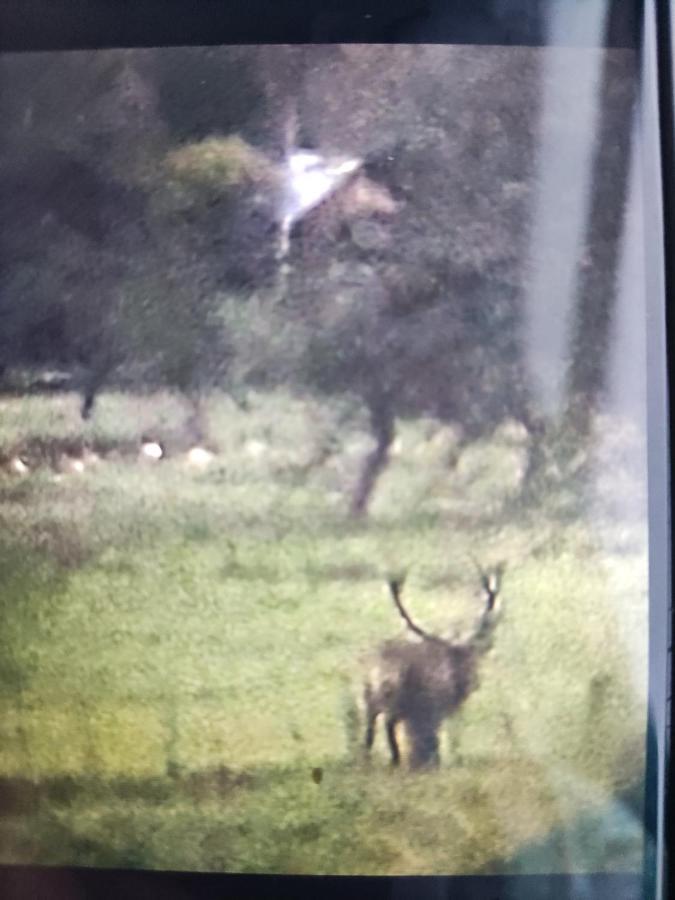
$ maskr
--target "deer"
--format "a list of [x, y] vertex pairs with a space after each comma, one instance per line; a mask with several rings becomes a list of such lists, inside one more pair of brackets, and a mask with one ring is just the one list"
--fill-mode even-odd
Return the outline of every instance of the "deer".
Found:
[[443, 721], [457, 712], [478, 685], [478, 665], [492, 647], [495, 627], [501, 615], [500, 589], [505, 563], [500, 563], [490, 572], [485, 571], [473, 560], [479, 571], [483, 609], [472, 631], [464, 638], [444, 638], [426, 631], [414, 622], [403, 605], [402, 594], [405, 577], [389, 578], [388, 587], [395, 606], [409, 631], [421, 640], [414, 642], [399, 639], [386, 641], [380, 649], [376, 663], [365, 682], [364, 695], [367, 719], [365, 741], [366, 754], [370, 753], [374, 741], [377, 718], [383, 714], [392, 767], [400, 766], [401, 756], [396, 733], [398, 724], [403, 724], [410, 744], [410, 769], [437, 767], [440, 763], [438, 733]]

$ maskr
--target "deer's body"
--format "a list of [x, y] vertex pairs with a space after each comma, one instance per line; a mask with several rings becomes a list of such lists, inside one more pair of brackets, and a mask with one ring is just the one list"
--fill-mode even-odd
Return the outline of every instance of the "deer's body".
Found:
[[414, 624], [403, 607], [400, 596], [401, 582], [392, 581], [389, 586], [396, 606], [408, 626], [422, 640], [416, 643], [402, 640], [392, 640], [384, 643], [366, 682], [364, 692], [367, 716], [366, 750], [372, 749], [376, 722], [380, 715], [384, 716], [392, 763], [397, 766], [401, 760], [396, 733], [397, 725], [404, 724], [411, 747], [411, 768], [438, 764], [438, 732], [444, 719], [454, 714], [477, 686], [478, 662], [491, 646], [493, 630], [498, 618], [497, 600], [500, 572], [496, 575], [490, 578], [481, 574], [486, 603], [485, 608], [473, 633], [463, 641], [450, 641], [426, 632]]

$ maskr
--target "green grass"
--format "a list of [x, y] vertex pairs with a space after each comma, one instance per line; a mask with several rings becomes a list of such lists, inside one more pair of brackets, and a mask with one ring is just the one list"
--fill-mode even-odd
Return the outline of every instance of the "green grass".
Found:
[[[616, 466], [623, 499], [635, 495], [629, 514], [619, 518], [605, 459], [597, 489], [576, 497], [577, 515], [558, 519], [553, 501], [521, 510], [514, 501], [523, 448], [507, 434], [470, 449], [454, 472], [446, 464], [454, 437], [426, 422], [402, 423], [396, 455], [379, 485], [367, 523], [350, 522], [344, 512], [369, 438], [356, 418], [340, 433], [334, 456], [312, 467], [326, 438], [337, 433], [337, 412], [280, 394], [253, 396], [248, 412], [217, 396], [208, 403], [216, 460], [203, 472], [186, 467], [183, 405], [170, 395], [142, 398], [106, 395], [84, 437], [93, 446], [122, 449], [83, 474], [57, 475], [32, 448], [82, 436], [74, 397], [1, 401], [0, 454], [20, 452], [35, 461], [27, 477], [0, 474], [0, 613], [0, 808], [0, 861], [216, 870], [386, 874], [634, 869], [640, 865], [641, 827], [618, 803], [619, 794], [641, 782], [644, 764], [647, 606], [644, 510], [639, 481]], [[395, 567], [411, 566], [405, 595], [416, 618], [438, 631], [470, 625], [478, 609], [470, 551], [486, 564], [506, 558], [505, 617], [476, 692], [442, 733], [442, 767], [437, 773], [390, 772], [381, 734], [369, 767], [360, 755], [359, 690], [362, 663], [383, 638], [401, 633], [382, 578]], [[134, 450], [144, 432], [166, 441], [167, 458], [155, 466], [139, 463]], [[644, 449], [618, 424], [610, 433], [633, 462]], [[317, 766], [324, 772], [319, 785], [310, 777]]]

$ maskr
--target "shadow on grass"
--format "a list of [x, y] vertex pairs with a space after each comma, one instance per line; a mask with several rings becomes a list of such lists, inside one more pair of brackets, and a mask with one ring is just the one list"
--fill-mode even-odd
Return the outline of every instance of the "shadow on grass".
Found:
[[249, 788], [254, 781], [253, 776], [244, 772], [236, 772], [223, 766], [210, 769], [153, 777], [126, 777], [104, 778], [97, 776], [81, 776], [65, 775], [34, 781], [24, 777], [0, 777], [0, 818], [8, 816], [21, 816], [34, 813], [41, 808], [61, 809], [75, 806], [79, 803], [94, 804], [116, 801], [131, 802], [140, 802], [149, 806], [160, 805], [176, 799], [187, 799], [199, 802], [226, 796], [238, 788]]

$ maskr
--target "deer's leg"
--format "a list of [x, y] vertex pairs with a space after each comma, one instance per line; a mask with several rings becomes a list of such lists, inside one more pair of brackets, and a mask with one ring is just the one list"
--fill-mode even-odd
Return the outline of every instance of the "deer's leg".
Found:
[[373, 745], [375, 732], [375, 727], [377, 716], [377, 712], [369, 709], [367, 712], [367, 723], [365, 741], [365, 748], [367, 752], [371, 751]]
[[437, 731], [431, 724], [417, 722], [410, 728], [410, 734], [412, 746], [411, 761], [411, 768], [416, 769], [427, 767], [436, 767], [440, 764], [439, 743]]
[[388, 717], [386, 723], [386, 732], [391, 754], [391, 761], [393, 766], [398, 766], [400, 763], [400, 752], [396, 736], [396, 731], [397, 719], [393, 717]]
[[374, 740], [376, 720], [381, 710], [373, 695], [373, 691], [370, 682], [366, 682], [364, 686], [364, 692], [363, 697], [365, 705], [367, 721], [365, 739], [365, 749], [368, 754], [371, 751]]

